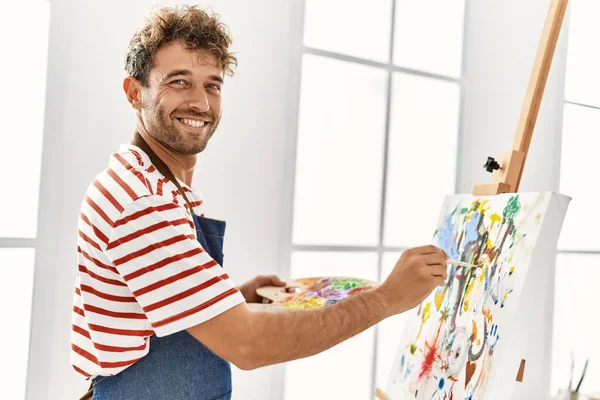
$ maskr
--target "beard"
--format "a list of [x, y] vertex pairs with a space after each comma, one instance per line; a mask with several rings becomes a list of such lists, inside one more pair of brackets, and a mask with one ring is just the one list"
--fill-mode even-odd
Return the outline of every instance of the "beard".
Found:
[[216, 116], [211, 112], [201, 112], [191, 109], [180, 109], [173, 111], [181, 115], [200, 118], [207, 120], [210, 125], [199, 135], [192, 135], [187, 132], [180, 125], [184, 122], [176, 121], [176, 117], [171, 117], [161, 106], [157, 107], [156, 104], [149, 104], [143, 108], [143, 115], [145, 113], [144, 124], [149, 134], [156, 140], [167, 147], [176, 152], [183, 155], [195, 155], [203, 151], [206, 147], [208, 142], [218, 127], [220, 120], [220, 115]]

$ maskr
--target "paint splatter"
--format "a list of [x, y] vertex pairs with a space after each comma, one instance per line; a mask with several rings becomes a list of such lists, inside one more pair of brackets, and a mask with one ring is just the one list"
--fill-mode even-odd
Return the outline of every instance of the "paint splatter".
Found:
[[438, 328], [436, 335], [432, 343], [430, 344], [425, 340], [425, 355], [422, 363], [421, 370], [419, 375], [419, 379], [423, 379], [424, 377], [428, 377], [432, 370], [434, 362], [441, 358], [438, 352], [438, 345], [440, 337], [441, 330], [443, 325], [447, 318], [444, 312], [440, 317]]
[[318, 277], [320, 278], [308, 278], [295, 280], [306, 287], [303, 291], [294, 294], [281, 301], [284, 308], [293, 310], [321, 308], [332, 305], [347, 298], [368, 290], [375, 288], [376, 284], [367, 280], [351, 278]]
[[458, 253], [458, 249], [455, 244], [457, 239], [454, 237], [455, 231], [453, 220], [451, 216], [446, 218], [446, 222], [441, 230], [439, 230], [437, 236], [440, 243], [440, 247], [445, 250], [449, 258], [454, 259], [458, 259], [459, 255]]
[[468, 384], [471, 380], [475, 372], [477, 365], [468, 361], [466, 365], [466, 369], [465, 388], [466, 388]]
[[491, 224], [490, 225], [490, 230], [493, 229], [494, 225], [502, 220], [502, 218], [500, 215], [496, 214], [491, 214], [490, 217]]
[[326, 306], [326, 300], [314, 297], [309, 297], [300, 301], [290, 301], [285, 304], [285, 308], [292, 310], [311, 309], [317, 308], [321, 308]]
[[504, 219], [510, 224], [514, 224], [514, 219], [519, 212], [521, 207], [518, 196], [515, 196], [511, 197], [503, 212]]
[[439, 311], [442, 305], [444, 299], [446, 295], [447, 290], [446, 286], [442, 288], [438, 288], [436, 291], [435, 298], [435, 302], [436, 310]]

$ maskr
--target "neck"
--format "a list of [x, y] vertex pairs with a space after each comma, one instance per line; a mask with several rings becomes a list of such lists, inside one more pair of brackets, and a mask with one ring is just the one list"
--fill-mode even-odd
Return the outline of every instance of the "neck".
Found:
[[137, 131], [148, 145], [154, 152], [168, 167], [176, 178], [184, 182], [186, 185], [191, 186], [193, 177], [193, 174], [197, 159], [196, 155], [183, 155], [176, 152], [158, 141], [148, 134], [146, 130], [138, 127]]

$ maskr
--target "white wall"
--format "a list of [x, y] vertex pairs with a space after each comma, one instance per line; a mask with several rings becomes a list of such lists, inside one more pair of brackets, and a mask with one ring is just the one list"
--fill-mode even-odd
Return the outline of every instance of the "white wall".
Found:
[[[87, 385], [76, 376], [69, 364], [70, 319], [76, 267], [76, 225], [80, 204], [87, 186], [96, 174], [106, 167], [109, 155], [122, 143], [128, 142], [132, 134], [132, 113], [121, 90], [124, 52], [130, 37], [154, 2], [150, 0], [104, 1], [51, 0], [51, 14], [47, 102], [32, 330], [27, 400], [79, 398]], [[208, 214], [229, 221], [225, 240], [226, 268], [237, 283], [260, 273], [280, 273], [282, 225], [285, 202], [281, 197], [288, 192], [284, 177], [286, 151], [290, 147], [289, 112], [295, 113], [298, 69], [297, 57], [302, 1], [257, 0], [251, 1], [208, 1], [232, 31], [240, 65], [237, 76], [226, 81], [223, 120], [218, 132], [201, 158], [194, 184], [205, 194]], [[248, 373], [234, 372], [234, 390], [236, 399], [280, 400], [282, 367], [275, 367]]]

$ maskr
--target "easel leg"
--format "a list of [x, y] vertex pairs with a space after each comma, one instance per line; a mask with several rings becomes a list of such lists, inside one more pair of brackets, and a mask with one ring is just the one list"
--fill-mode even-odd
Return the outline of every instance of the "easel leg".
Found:
[[380, 400], [391, 400], [391, 398], [382, 390], [378, 388], [376, 388], [375, 396]]

